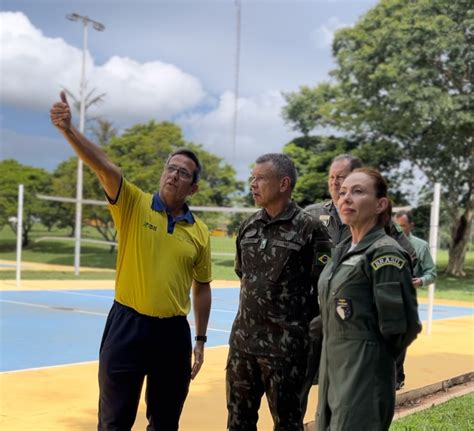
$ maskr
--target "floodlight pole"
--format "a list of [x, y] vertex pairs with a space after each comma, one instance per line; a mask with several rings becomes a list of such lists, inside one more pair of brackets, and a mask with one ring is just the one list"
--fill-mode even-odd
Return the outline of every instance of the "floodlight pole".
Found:
[[[84, 133], [85, 123], [85, 100], [86, 82], [85, 75], [88, 29], [88, 25], [92, 24], [93, 28], [98, 31], [102, 31], [106, 28], [104, 25], [86, 16], [83, 16], [76, 13], [66, 15], [66, 19], [73, 21], [82, 21], [83, 27], [83, 43], [82, 64], [80, 94], [80, 120], [79, 129], [81, 133]], [[83, 190], [83, 161], [78, 157], [77, 179], [76, 196], [75, 240], [74, 265], [75, 276], [80, 274], [80, 261], [81, 239], [82, 204]]]
[[238, 109], [239, 85], [240, 63], [240, 50], [241, 28], [241, 0], [235, 0], [236, 12], [236, 40], [235, 61], [234, 68], [235, 66], [234, 77], [234, 99], [232, 127], [232, 157], [235, 162], [236, 156], [236, 149]]

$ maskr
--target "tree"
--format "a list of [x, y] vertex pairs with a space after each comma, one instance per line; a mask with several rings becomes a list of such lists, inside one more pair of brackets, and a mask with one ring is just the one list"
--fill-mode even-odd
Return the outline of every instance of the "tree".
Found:
[[[125, 177], [143, 190], [150, 192], [158, 191], [162, 169], [170, 153], [178, 148], [185, 147], [195, 151], [203, 164], [203, 171], [198, 193], [192, 198], [193, 205], [208, 206], [230, 206], [235, 195], [243, 189], [243, 184], [237, 180], [235, 170], [220, 158], [204, 150], [202, 146], [185, 141], [178, 126], [169, 122], [158, 123], [151, 121], [145, 124], [137, 124], [128, 129], [120, 137], [110, 132], [113, 128], [110, 123], [99, 123], [95, 141], [102, 143], [104, 150], [112, 161], [120, 167]], [[54, 174], [53, 185], [53, 194], [61, 196], [75, 197], [77, 158], [73, 157], [59, 165]], [[116, 232], [109, 210], [104, 206], [83, 205], [83, 218], [96, 228], [106, 241], [115, 241]], [[104, 200], [104, 193], [94, 173], [85, 165], [83, 179], [84, 199]], [[61, 203], [54, 203], [62, 227], [70, 226], [73, 232], [75, 217], [75, 210], [73, 204]], [[219, 216], [215, 214], [203, 213], [202, 216], [212, 229], [219, 223]]]
[[[96, 89], [91, 89], [85, 96], [84, 101], [85, 105], [84, 108], [86, 114], [90, 107], [103, 103], [106, 95], [106, 93], [102, 93], [98, 95], [95, 95]], [[63, 87], [63, 88], [67, 95], [72, 101], [71, 105], [78, 114], [80, 113], [81, 100], [73, 93], [67, 88]], [[86, 115], [85, 122], [86, 124], [90, 122], [98, 121], [99, 122], [105, 120], [101, 120], [100, 117], [95, 118], [91, 118]], [[107, 123], [110, 125], [112, 123]], [[77, 118], [79, 119], [79, 115]]]
[[393, 154], [401, 150], [405, 158], [422, 170], [431, 183], [440, 182], [443, 188], [443, 199], [450, 214], [452, 239], [449, 246], [449, 260], [447, 272], [453, 275], [463, 275], [463, 264], [474, 213], [474, 140], [472, 98], [472, 78], [474, 31], [474, 11], [468, 2], [441, 0], [382, 0], [352, 27], [337, 31], [333, 45], [333, 51], [337, 65], [332, 74], [335, 81], [330, 98], [319, 99], [318, 118], [319, 124], [331, 125], [353, 136], [379, 143]]
[[449, 248], [449, 260], [447, 272], [453, 275], [464, 275], [463, 264], [474, 213], [474, 138], [472, 100], [473, 33], [474, 11], [468, 1], [422, 0], [414, 2], [403, 0], [387, 0], [379, 3], [351, 29], [344, 29], [337, 33], [333, 47], [338, 66], [334, 74], [341, 86], [340, 93], [348, 96], [335, 105], [338, 120], [347, 127], [358, 130], [371, 130], [403, 148], [409, 160], [420, 167], [431, 183], [440, 182], [443, 188], [443, 197], [450, 212], [452, 239]]
[[95, 126], [90, 126], [91, 134], [96, 138], [96, 142], [99, 146], [104, 147], [108, 144], [113, 137], [117, 136], [117, 131], [113, 125], [113, 123], [105, 119], [101, 118], [97, 118]]
[[243, 183], [236, 180], [234, 168], [224, 162], [221, 158], [208, 152], [200, 145], [185, 141], [179, 126], [169, 122], [156, 123], [155, 121], [151, 121], [146, 124], [138, 124], [126, 130], [121, 137], [112, 138], [106, 149], [109, 156], [116, 164], [120, 166], [125, 176], [143, 190], [151, 192], [158, 190], [162, 169], [170, 153], [178, 148], [185, 147], [195, 151], [202, 163], [203, 167], [202, 177], [199, 183], [199, 191], [192, 199], [193, 205], [212, 206], [229, 206], [234, 196], [243, 189]]
[[337, 98], [337, 88], [328, 83], [323, 83], [313, 88], [306, 86], [301, 86], [298, 93], [285, 93], [283, 95], [287, 103], [283, 108], [282, 113], [285, 122], [292, 125], [293, 130], [300, 131], [304, 136], [308, 136], [310, 132], [319, 126], [328, 125], [330, 117], [324, 113], [323, 107]]
[[22, 245], [26, 247], [29, 243], [29, 235], [32, 229], [33, 225], [41, 219], [48, 206], [46, 202], [38, 199], [35, 194], [48, 194], [50, 190], [51, 180], [51, 175], [45, 170], [21, 164], [15, 160], [11, 159], [0, 161], [0, 171], [2, 172], [0, 184], [0, 227], [8, 224], [16, 234], [18, 203], [18, 188], [19, 184], [24, 184], [24, 190], [23, 223], [22, 236]]
[[327, 183], [327, 178], [330, 165], [333, 158], [343, 153], [349, 153], [362, 159], [365, 165], [377, 168], [384, 172], [392, 191], [391, 197], [396, 205], [406, 204], [398, 190], [404, 178], [402, 174], [393, 170], [393, 166], [398, 166], [400, 158], [399, 151], [386, 151], [384, 146], [377, 142], [361, 141], [354, 137], [318, 136], [299, 137], [285, 145], [283, 152], [290, 156], [295, 163], [298, 173], [298, 181], [293, 196], [298, 203], [303, 206], [330, 199]]
[[[74, 198], [76, 194], [77, 162], [77, 157], [72, 157], [59, 164], [53, 174], [52, 189], [52, 195]], [[88, 223], [95, 228], [105, 241], [115, 242], [117, 234], [110, 213], [105, 206], [101, 206], [86, 204], [83, 207], [83, 220], [87, 220]], [[51, 217], [53, 217], [58, 227], [67, 228], [71, 228], [71, 236], [73, 235], [75, 226], [75, 205], [71, 203], [52, 202], [50, 207]], [[83, 199], [104, 200], [104, 192], [95, 174], [86, 166], [84, 166], [83, 175]], [[96, 121], [96, 127], [91, 127], [91, 131], [95, 138], [94, 140], [100, 146], [105, 148], [113, 137], [116, 136], [116, 132], [111, 122], [99, 118]], [[115, 249], [112, 245], [111, 251]]]

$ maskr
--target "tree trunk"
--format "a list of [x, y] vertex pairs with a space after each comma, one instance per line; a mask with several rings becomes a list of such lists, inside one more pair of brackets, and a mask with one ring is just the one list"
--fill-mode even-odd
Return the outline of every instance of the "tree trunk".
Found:
[[469, 205], [465, 212], [455, 221], [451, 230], [452, 239], [449, 245], [449, 258], [448, 265], [444, 273], [455, 276], [465, 276], [464, 268], [464, 264], [467, 247], [470, 236], [471, 229], [473, 218], [473, 212], [472, 205]]
[[22, 239], [22, 247], [25, 247], [29, 245], [29, 233], [28, 229], [23, 228]]

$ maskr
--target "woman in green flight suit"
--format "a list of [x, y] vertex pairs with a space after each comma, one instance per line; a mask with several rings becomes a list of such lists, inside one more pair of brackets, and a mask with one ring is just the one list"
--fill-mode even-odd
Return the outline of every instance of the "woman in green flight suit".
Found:
[[395, 399], [395, 361], [399, 353], [415, 339], [421, 328], [418, 316], [416, 294], [411, 282], [410, 257], [384, 230], [390, 221], [391, 206], [387, 193], [387, 184], [379, 172], [369, 168], [356, 169], [346, 178], [340, 190], [338, 208], [343, 222], [350, 226], [352, 236], [338, 245], [333, 251], [332, 261], [328, 263], [320, 277], [319, 287], [323, 343], [320, 370], [318, 405], [316, 421], [318, 431], [351, 431], [388, 430], [394, 413]]

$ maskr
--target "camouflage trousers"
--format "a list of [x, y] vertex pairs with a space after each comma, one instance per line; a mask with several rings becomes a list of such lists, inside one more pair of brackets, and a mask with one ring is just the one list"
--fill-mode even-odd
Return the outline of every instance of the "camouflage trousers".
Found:
[[272, 357], [251, 355], [231, 348], [228, 357], [226, 371], [226, 386], [228, 417], [227, 427], [229, 431], [257, 431], [258, 412], [263, 394], [266, 393], [269, 407], [274, 423], [274, 431], [303, 431], [303, 418], [300, 398], [307, 366], [307, 356], [283, 357]]

